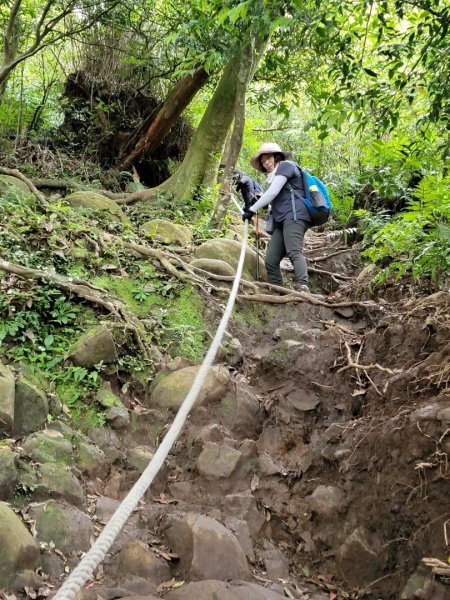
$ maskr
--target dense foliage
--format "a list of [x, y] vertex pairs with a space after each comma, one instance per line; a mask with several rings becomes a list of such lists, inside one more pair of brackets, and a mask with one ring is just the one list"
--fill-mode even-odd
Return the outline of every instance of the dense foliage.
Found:
[[[292, 152], [295, 158], [323, 178], [333, 193], [335, 224], [348, 224], [357, 216], [364, 231], [365, 257], [380, 266], [379, 280], [408, 273], [439, 286], [447, 286], [449, 209], [450, 103], [447, 82], [450, 74], [449, 39], [450, 8], [443, 0], [425, 0], [341, 3], [334, 0], [319, 3], [282, 0], [275, 2], [246, 1], [186, 0], [181, 8], [155, 0], [132, 2], [77, 0], [71, 2], [19, 0], [4, 3], [0, 9], [0, 21], [4, 30], [0, 76], [0, 135], [2, 139], [2, 164], [19, 167], [30, 176], [72, 177], [95, 186], [119, 188], [132, 179], [130, 173], [102, 172], [89, 149], [95, 139], [75, 151], [59, 129], [65, 114], [64, 87], [69, 74], [83, 71], [92, 90], [100, 85], [114, 91], [107, 103], [100, 97], [91, 96], [84, 120], [86, 130], [114, 137], [111, 116], [120, 110], [126, 114], [128, 100], [119, 91], [132, 92], [143, 101], [151, 94], [162, 101], [181, 78], [201, 67], [211, 76], [208, 83], [190, 104], [185, 114], [198, 126], [224, 67], [248, 41], [260, 39], [259, 55], [246, 82], [247, 112], [239, 166], [247, 171], [249, 157], [262, 141], [273, 140]], [[209, 174], [195, 194], [206, 212], [190, 210], [193, 204], [185, 198], [181, 207], [167, 194], [159, 201], [173, 207], [175, 218], [187, 218], [207, 236], [207, 224], [217, 187]], [[178, 164], [169, 161], [167, 170], [175, 174]], [[104, 129], [91, 127], [96, 120]], [[32, 260], [39, 262], [39, 250]]]

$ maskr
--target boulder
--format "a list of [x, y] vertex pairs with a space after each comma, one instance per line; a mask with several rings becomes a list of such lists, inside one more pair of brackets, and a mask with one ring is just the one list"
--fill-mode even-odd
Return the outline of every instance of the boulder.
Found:
[[223, 500], [222, 509], [227, 515], [243, 520], [247, 523], [250, 533], [253, 539], [257, 539], [260, 532], [265, 522], [264, 514], [258, 510], [256, 501], [252, 494], [248, 492], [225, 495]]
[[13, 372], [5, 364], [4, 366], [0, 359], [0, 434], [4, 433], [8, 434], [12, 433], [14, 418], [15, 390], [15, 378]]
[[193, 582], [174, 590], [169, 591], [165, 597], [168, 600], [270, 600], [285, 600], [286, 596], [273, 591], [253, 583], [245, 583], [241, 582], [237, 583], [212, 580]]
[[50, 496], [66, 501], [77, 506], [83, 505], [85, 499], [83, 489], [80, 483], [73, 473], [67, 468], [61, 465], [46, 463], [40, 466], [40, 477], [36, 482], [33, 492], [34, 499], [46, 499]]
[[17, 468], [18, 456], [11, 448], [5, 446], [0, 448], [0, 500], [9, 500], [13, 495], [15, 487], [18, 482], [18, 472]]
[[75, 365], [90, 368], [101, 362], [105, 364], [114, 363], [117, 359], [117, 353], [114, 340], [109, 330], [104, 326], [100, 325], [92, 328], [85, 332], [76, 342], [68, 353]]
[[0, 195], [2, 195], [6, 192], [13, 190], [17, 188], [25, 192], [31, 193], [31, 192], [28, 186], [25, 182], [18, 178], [13, 176], [0, 174]]
[[[238, 265], [242, 244], [236, 240], [221, 238], [209, 240], [197, 248], [195, 252], [195, 258], [200, 259], [213, 259], [223, 261], [231, 265], [235, 271]], [[243, 275], [244, 279], [252, 281], [256, 279], [256, 275], [257, 253], [251, 248], [247, 248], [244, 264]], [[260, 256], [259, 263], [259, 270], [261, 279], [265, 280], [267, 276], [263, 260]]]
[[191, 580], [216, 579], [224, 581], [231, 579], [248, 580], [250, 576], [245, 553], [234, 535], [216, 520], [202, 515], [190, 513], [174, 521], [166, 531], [165, 536], [170, 546], [180, 557], [180, 575]]
[[121, 443], [119, 438], [115, 432], [109, 428], [93, 428], [89, 430], [89, 438], [104, 452], [105, 456], [110, 463], [115, 462], [121, 455]]
[[120, 501], [105, 496], [101, 496], [97, 498], [96, 507], [96, 511], [95, 513], [98, 520], [103, 523], [107, 523], [120, 505]]
[[221, 276], [229, 276], [234, 277], [236, 273], [235, 268], [228, 263], [223, 260], [202, 258], [196, 258], [191, 261], [190, 265], [198, 268], [208, 272], [209, 273]]
[[76, 464], [79, 469], [90, 478], [95, 479], [95, 478], [107, 475], [109, 468], [108, 462], [104, 452], [98, 447], [83, 440], [76, 442], [77, 450], [76, 459]]
[[71, 207], [81, 207], [88, 208], [94, 211], [101, 211], [109, 214], [115, 220], [125, 221], [127, 218], [125, 214], [121, 208], [115, 201], [110, 199], [103, 195], [93, 191], [77, 191], [65, 197], [64, 199]]
[[192, 233], [188, 226], [177, 224], [164, 219], [154, 219], [143, 224], [142, 228], [145, 234], [155, 241], [167, 244], [175, 244], [181, 246], [187, 246], [191, 244], [193, 239]]
[[48, 400], [46, 394], [25, 377], [23, 377], [16, 383], [15, 392], [14, 417], [14, 433], [19, 434], [25, 434], [40, 429], [46, 423], [49, 412]]
[[168, 565], [154, 554], [146, 544], [138, 540], [132, 540], [125, 544], [122, 548], [118, 555], [117, 564], [117, 569], [120, 574], [125, 575], [133, 575], [151, 580], [155, 585], [155, 589], [159, 583], [171, 579], [171, 573]]
[[[178, 409], [187, 395], [190, 389], [200, 367], [194, 366], [192, 367], [187, 367], [171, 373], [161, 380], [158, 383], [152, 391], [149, 401], [151, 406], [158, 406], [162, 408], [171, 408]], [[228, 370], [222, 367], [214, 366], [209, 370], [202, 388], [196, 401], [196, 406], [220, 400], [228, 391], [231, 379]]]
[[128, 410], [123, 406], [113, 406], [108, 410], [106, 414], [106, 418], [108, 422], [113, 429], [119, 430], [123, 430], [128, 428], [130, 424], [130, 416]]
[[6, 588], [15, 578], [18, 573], [26, 568], [33, 568], [39, 566], [39, 557], [40, 553], [38, 544], [33, 538], [20, 519], [7, 504], [0, 502], [0, 587], [4, 586]]
[[114, 406], [118, 406], [122, 407], [124, 406], [122, 402], [119, 397], [112, 392], [110, 383], [105, 381], [100, 388], [95, 397], [96, 402], [105, 408], [108, 409]]
[[61, 433], [55, 430], [46, 430], [34, 433], [30, 435], [23, 441], [22, 446], [27, 455], [33, 460], [40, 463], [56, 463], [66, 465], [71, 464], [73, 448], [71, 442], [63, 437]]
[[36, 529], [39, 540], [48, 543], [53, 542], [58, 550], [66, 554], [79, 551], [87, 551], [90, 547], [90, 539], [94, 532], [91, 520], [87, 515], [76, 507], [67, 505], [63, 503], [51, 500], [30, 508], [30, 513], [36, 524]]
[[253, 437], [257, 437], [261, 430], [264, 418], [264, 412], [257, 394], [248, 386], [242, 382], [238, 385], [234, 385], [228, 394], [224, 395], [217, 406], [214, 410], [214, 414], [216, 421], [229, 430], [236, 439], [241, 439]]

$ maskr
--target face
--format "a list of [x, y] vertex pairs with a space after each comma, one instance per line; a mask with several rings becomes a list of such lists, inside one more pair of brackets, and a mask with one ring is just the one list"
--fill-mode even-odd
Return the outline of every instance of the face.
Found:
[[266, 154], [262, 154], [260, 160], [261, 164], [265, 170], [269, 173], [270, 173], [274, 170], [275, 166], [275, 158], [273, 153], [268, 153]]

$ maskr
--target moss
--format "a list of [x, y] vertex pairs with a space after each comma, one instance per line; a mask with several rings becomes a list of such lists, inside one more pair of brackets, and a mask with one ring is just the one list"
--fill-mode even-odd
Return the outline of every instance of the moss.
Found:
[[254, 304], [250, 306], [244, 306], [235, 310], [233, 317], [236, 322], [242, 326], [247, 327], [253, 326], [261, 328], [268, 318], [275, 314], [276, 307]]
[[205, 332], [207, 328], [203, 315], [204, 304], [196, 290], [187, 285], [181, 292], [167, 316], [167, 329], [174, 333], [178, 340], [176, 346], [177, 352], [182, 356], [194, 362], [199, 362], [203, 357], [205, 346]]
[[142, 284], [140, 285], [133, 280], [121, 277], [104, 275], [94, 278], [93, 284], [106, 290], [120, 299], [139, 317], [144, 317], [150, 314], [155, 306], [164, 306], [168, 301], [162, 297], [158, 293], [146, 292]]

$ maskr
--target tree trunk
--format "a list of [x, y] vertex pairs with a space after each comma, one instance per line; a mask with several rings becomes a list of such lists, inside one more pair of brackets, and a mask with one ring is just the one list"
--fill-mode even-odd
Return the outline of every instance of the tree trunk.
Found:
[[178, 200], [187, 201], [191, 199], [201, 184], [210, 177], [213, 171], [217, 175], [218, 165], [228, 131], [232, 122], [236, 97], [239, 69], [243, 54], [247, 51], [246, 46], [239, 49], [226, 66], [212, 98], [209, 103], [192, 140], [185, 158], [177, 171], [165, 182], [160, 187], [161, 191], [173, 194]]
[[151, 155], [156, 149], [166, 135], [171, 129], [177, 119], [192, 100], [195, 95], [208, 80], [209, 75], [203, 68], [199, 68], [193, 75], [188, 75], [183, 78], [172, 91], [167, 98], [156, 116], [152, 113], [132, 134], [124, 146], [119, 164], [119, 169], [126, 169], [139, 157]]
[[11, 9], [9, 19], [3, 35], [3, 51], [2, 62], [0, 66], [0, 103], [5, 93], [8, 79], [13, 69], [10, 66], [16, 56], [18, 50], [19, 36], [19, 12], [22, 0], [16, 0]]
[[247, 50], [243, 55], [239, 71], [234, 117], [234, 126], [230, 141], [225, 157], [225, 165], [221, 185], [219, 191], [219, 196], [211, 220], [211, 227], [219, 227], [227, 213], [230, 201], [231, 191], [231, 180], [233, 171], [235, 166], [242, 146], [245, 122], [245, 104], [247, 87], [253, 76], [260, 59], [263, 55], [268, 42], [268, 36], [261, 36], [248, 45]]

